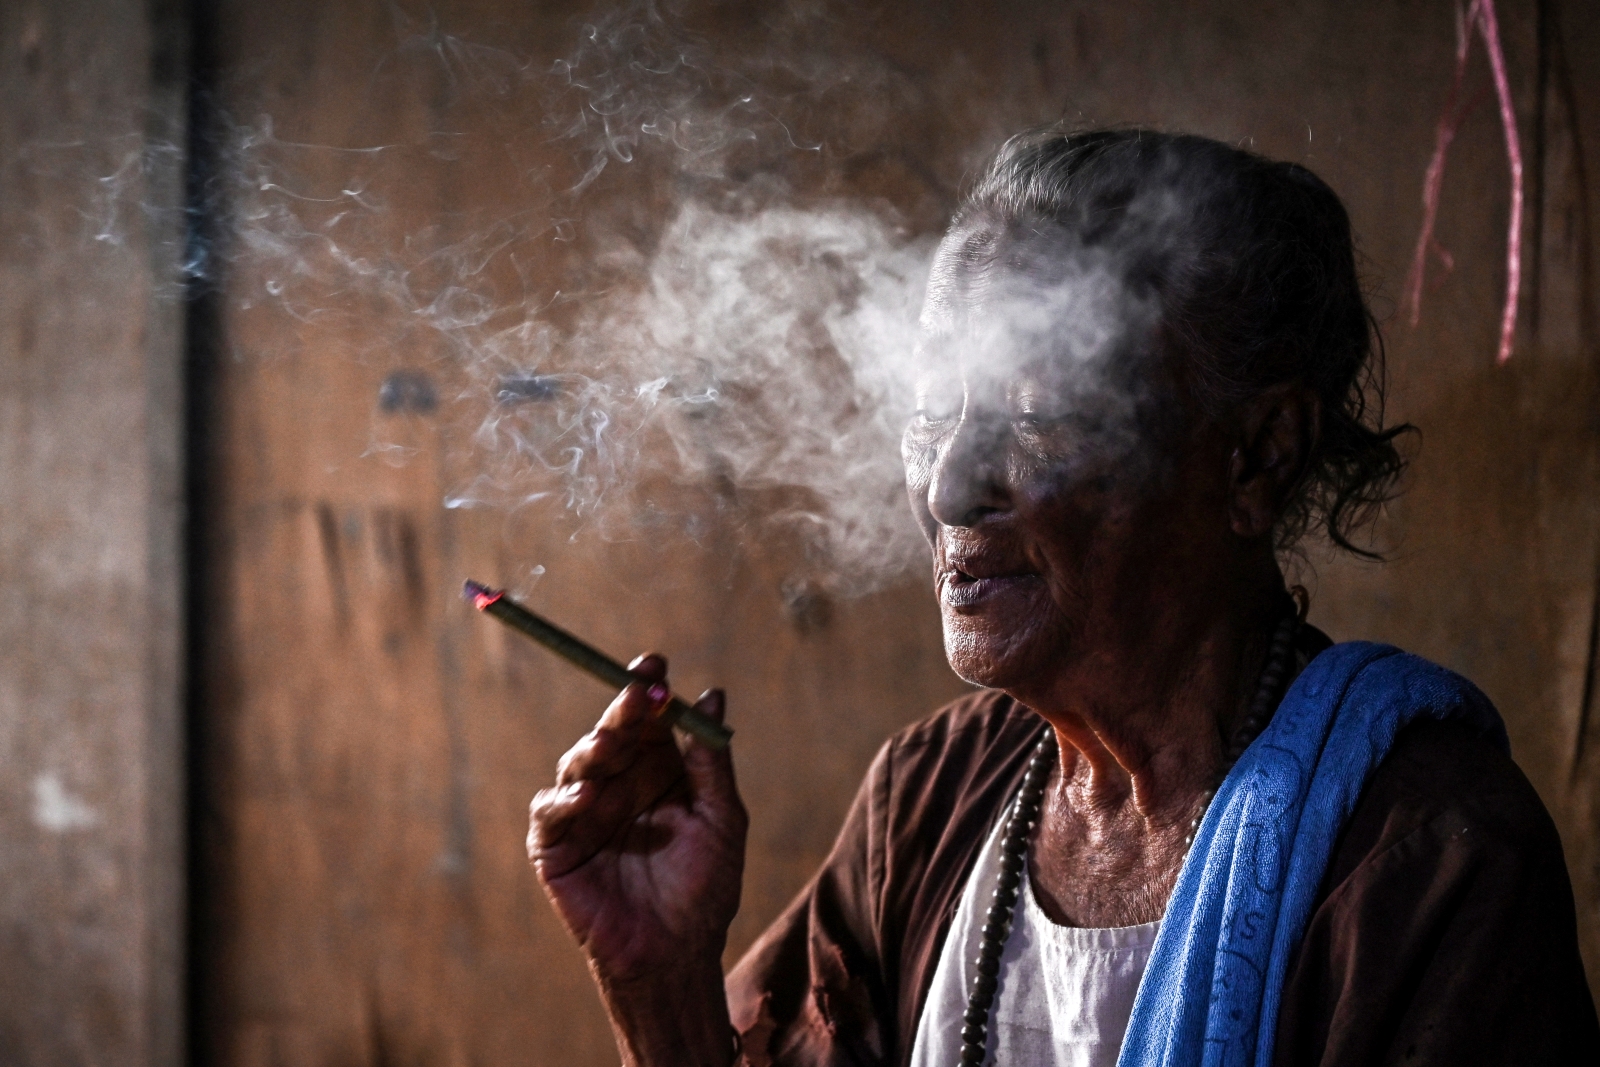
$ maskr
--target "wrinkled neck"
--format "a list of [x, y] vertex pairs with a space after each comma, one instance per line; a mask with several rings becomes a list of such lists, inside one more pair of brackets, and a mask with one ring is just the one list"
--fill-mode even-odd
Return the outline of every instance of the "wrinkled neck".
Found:
[[1259, 683], [1273, 629], [1282, 613], [1284, 592], [1275, 563], [1270, 573], [1230, 603], [1186, 625], [1158, 618], [1123, 641], [1069, 658], [1042, 686], [1022, 688], [1012, 694], [1044, 717], [1055, 730], [1061, 756], [1057, 787], [1069, 790], [1085, 811], [1131, 806], [1140, 816], [1159, 822], [1175, 811], [1188, 811], [1197, 794], [1213, 786], [1223, 764], [1227, 742], [1243, 718]]

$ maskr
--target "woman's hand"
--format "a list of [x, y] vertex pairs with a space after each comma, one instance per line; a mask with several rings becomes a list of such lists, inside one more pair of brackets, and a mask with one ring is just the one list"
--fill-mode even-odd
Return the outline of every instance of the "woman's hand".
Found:
[[[531, 805], [528, 850], [534, 869], [561, 918], [586, 955], [610, 1011], [626, 1061], [661, 1062], [654, 1050], [705, 1051], [682, 1062], [727, 1062], [731, 1055], [731, 1036], [721, 982], [721, 956], [740, 898], [747, 816], [736, 789], [730, 754], [692, 742], [682, 751], [656, 712], [667, 696], [665, 659], [651, 654], [630, 666], [647, 681], [630, 685], [611, 703], [595, 727], [561, 759], [555, 786], [538, 792]], [[724, 714], [722, 693], [712, 690], [695, 707], [719, 722]]]

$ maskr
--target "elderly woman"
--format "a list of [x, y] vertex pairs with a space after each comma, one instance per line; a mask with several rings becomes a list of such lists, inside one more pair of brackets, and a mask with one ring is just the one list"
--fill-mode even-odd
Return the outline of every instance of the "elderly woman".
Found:
[[[1556, 833], [1537, 796], [1510, 759], [1498, 714], [1468, 681], [1389, 646], [1329, 643], [1286, 590], [1278, 556], [1314, 527], [1348, 550], [1354, 527], [1387, 497], [1402, 461], [1366, 402], [1379, 372], [1343, 205], [1312, 173], [1200, 138], [1127, 131], [1029, 134], [1007, 143], [968, 195], [934, 261], [923, 318], [918, 409], [902, 444], [911, 505], [928, 541], [951, 667], [983, 689], [895, 736], [880, 750], [824, 868], [725, 979], [719, 961], [739, 898], [746, 820], [727, 755], [692, 744], [681, 750], [652, 712], [667, 694], [662, 658], [636, 661], [644, 682], [622, 692], [533, 803], [529, 852], [548, 894], [589, 960], [627, 1064], [892, 1065], [1600, 1063], [1600, 1032], [1576, 947], [1573, 899]], [[711, 692], [699, 707], [720, 717], [723, 697]]]

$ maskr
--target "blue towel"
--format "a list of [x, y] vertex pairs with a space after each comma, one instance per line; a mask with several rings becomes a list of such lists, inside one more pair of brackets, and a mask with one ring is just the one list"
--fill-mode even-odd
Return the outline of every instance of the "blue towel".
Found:
[[1118, 1067], [1266, 1067], [1271, 1062], [1277, 1017], [1289, 958], [1301, 940], [1336, 841], [1372, 772], [1389, 750], [1398, 731], [1418, 717], [1467, 721], [1504, 749], [1509, 749], [1502, 720], [1486, 697], [1468, 681], [1443, 668], [1389, 646], [1361, 642], [1336, 645], [1316, 657], [1290, 688], [1268, 727], [1246, 751], [1221, 786], [1204, 819], [1176, 885], [1138, 992]]

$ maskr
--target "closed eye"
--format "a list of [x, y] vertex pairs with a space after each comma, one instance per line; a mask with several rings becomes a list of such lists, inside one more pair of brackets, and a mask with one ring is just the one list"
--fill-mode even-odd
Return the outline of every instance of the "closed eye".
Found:
[[963, 406], [963, 396], [958, 392], [940, 390], [936, 391], [919, 391], [916, 404], [915, 417], [920, 421], [926, 423], [935, 423], [948, 421], [959, 416]]

